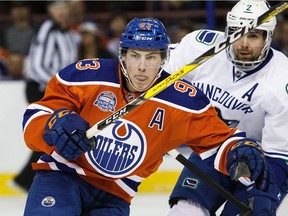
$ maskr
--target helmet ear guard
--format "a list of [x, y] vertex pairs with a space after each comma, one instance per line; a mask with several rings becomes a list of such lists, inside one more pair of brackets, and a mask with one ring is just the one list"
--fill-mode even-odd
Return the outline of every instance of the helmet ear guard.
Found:
[[[227, 14], [226, 19], [227, 23], [226, 28], [226, 35], [233, 33], [237, 29], [249, 24], [253, 20], [269, 10], [270, 6], [266, 0], [240, 0]], [[275, 28], [277, 23], [276, 17], [273, 17], [267, 21], [256, 28], [256, 29], [266, 31], [266, 39], [264, 48], [262, 50], [258, 60], [254, 61], [242, 61], [235, 59], [233, 48], [233, 46], [231, 46], [226, 49], [226, 53], [228, 58], [239, 70], [247, 72], [252, 70], [259, 66], [263, 61], [267, 58]]]

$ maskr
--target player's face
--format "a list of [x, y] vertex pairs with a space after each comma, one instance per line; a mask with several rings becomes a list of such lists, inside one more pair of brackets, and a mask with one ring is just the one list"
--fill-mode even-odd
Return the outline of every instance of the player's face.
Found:
[[[141, 91], [141, 90], [145, 91], [154, 81], [159, 71], [159, 69], [163, 61], [161, 57], [161, 52], [158, 50], [133, 49], [128, 49], [125, 59], [126, 69], [131, 82], [137, 89]], [[135, 90], [131, 84], [127, 82], [128, 89], [133, 92], [137, 91]]]
[[265, 40], [264, 31], [262, 30], [253, 30], [241, 38], [233, 44], [234, 53], [235, 57], [237, 60], [246, 61], [253, 61], [258, 60], [259, 56], [260, 56], [261, 52], [265, 45]]

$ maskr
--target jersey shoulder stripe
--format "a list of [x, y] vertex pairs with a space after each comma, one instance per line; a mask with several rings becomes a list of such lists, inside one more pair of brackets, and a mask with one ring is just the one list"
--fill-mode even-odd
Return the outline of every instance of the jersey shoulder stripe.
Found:
[[62, 81], [62, 82], [73, 83], [73, 85], [80, 85], [81, 83], [98, 82], [108, 82], [118, 84], [120, 83], [118, 75], [118, 60], [112, 59], [98, 59], [87, 59], [75, 62], [66, 67], [59, 71], [57, 75]]

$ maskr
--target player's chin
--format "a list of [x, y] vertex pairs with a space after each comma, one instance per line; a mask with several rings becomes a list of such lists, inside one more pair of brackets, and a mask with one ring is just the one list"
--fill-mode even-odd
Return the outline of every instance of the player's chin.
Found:
[[137, 82], [134, 84], [136, 88], [140, 91], [146, 91], [147, 89], [150, 85], [149, 83], [145, 82], [146, 83], [142, 82]]
[[244, 54], [242, 55], [238, 55], [238, 60], [243, 61], [253, 61], [254, 60], [253, 56], [246, 54], [247, 55]]
[[137, 86], [137, 88], [139, 92], [143, 92], [147, 90], [148, 86], [144, 85], [146, 86]]

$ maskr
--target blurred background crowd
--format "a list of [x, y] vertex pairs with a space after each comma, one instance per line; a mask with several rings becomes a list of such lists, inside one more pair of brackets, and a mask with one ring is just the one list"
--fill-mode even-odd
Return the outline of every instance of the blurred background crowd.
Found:
[[[226, 13], [235, 3], [235, 1], [178, 1], [174, 0], [162, 1], [90, 1], [73, 0], [69, 1], [55, 1], [58, 2], [65, 2], [68, 6], [68, 27], [64, 27], [74, 32], [78, 42], [77, 47], [78, 51], [77, 58], [79, 59], [95, 57], [113, 58], [117, 58], [118, 50], [118, 43], [119, 35], [129, 20], [135, 17], [155, 17], [161, 20], [166, 26], [172, 42], [177, 42], [186, 34], [196, 29], [203, 28], [211, 28], [224, 31]], [[51, 1], [0, 1], [0, 79], [10, 80], [17, 79], [25, 79], [26, 74], [25, 67], [25, 60], [28, 55], [31, 42], [42, 24], [47, 19], [52, 17], [47, 9], [48, 5]], [[288, 55], [288, 18], [285, 14], [278, 18], [278, 24], [273, 43], [274, 48], [282, 51]], [[64, 16], [60, 10], [67, 10], [62, 8], [57, 12], [61, 20]], [[269, 1], [272, 5], [277, 3], [277, 1]]]

